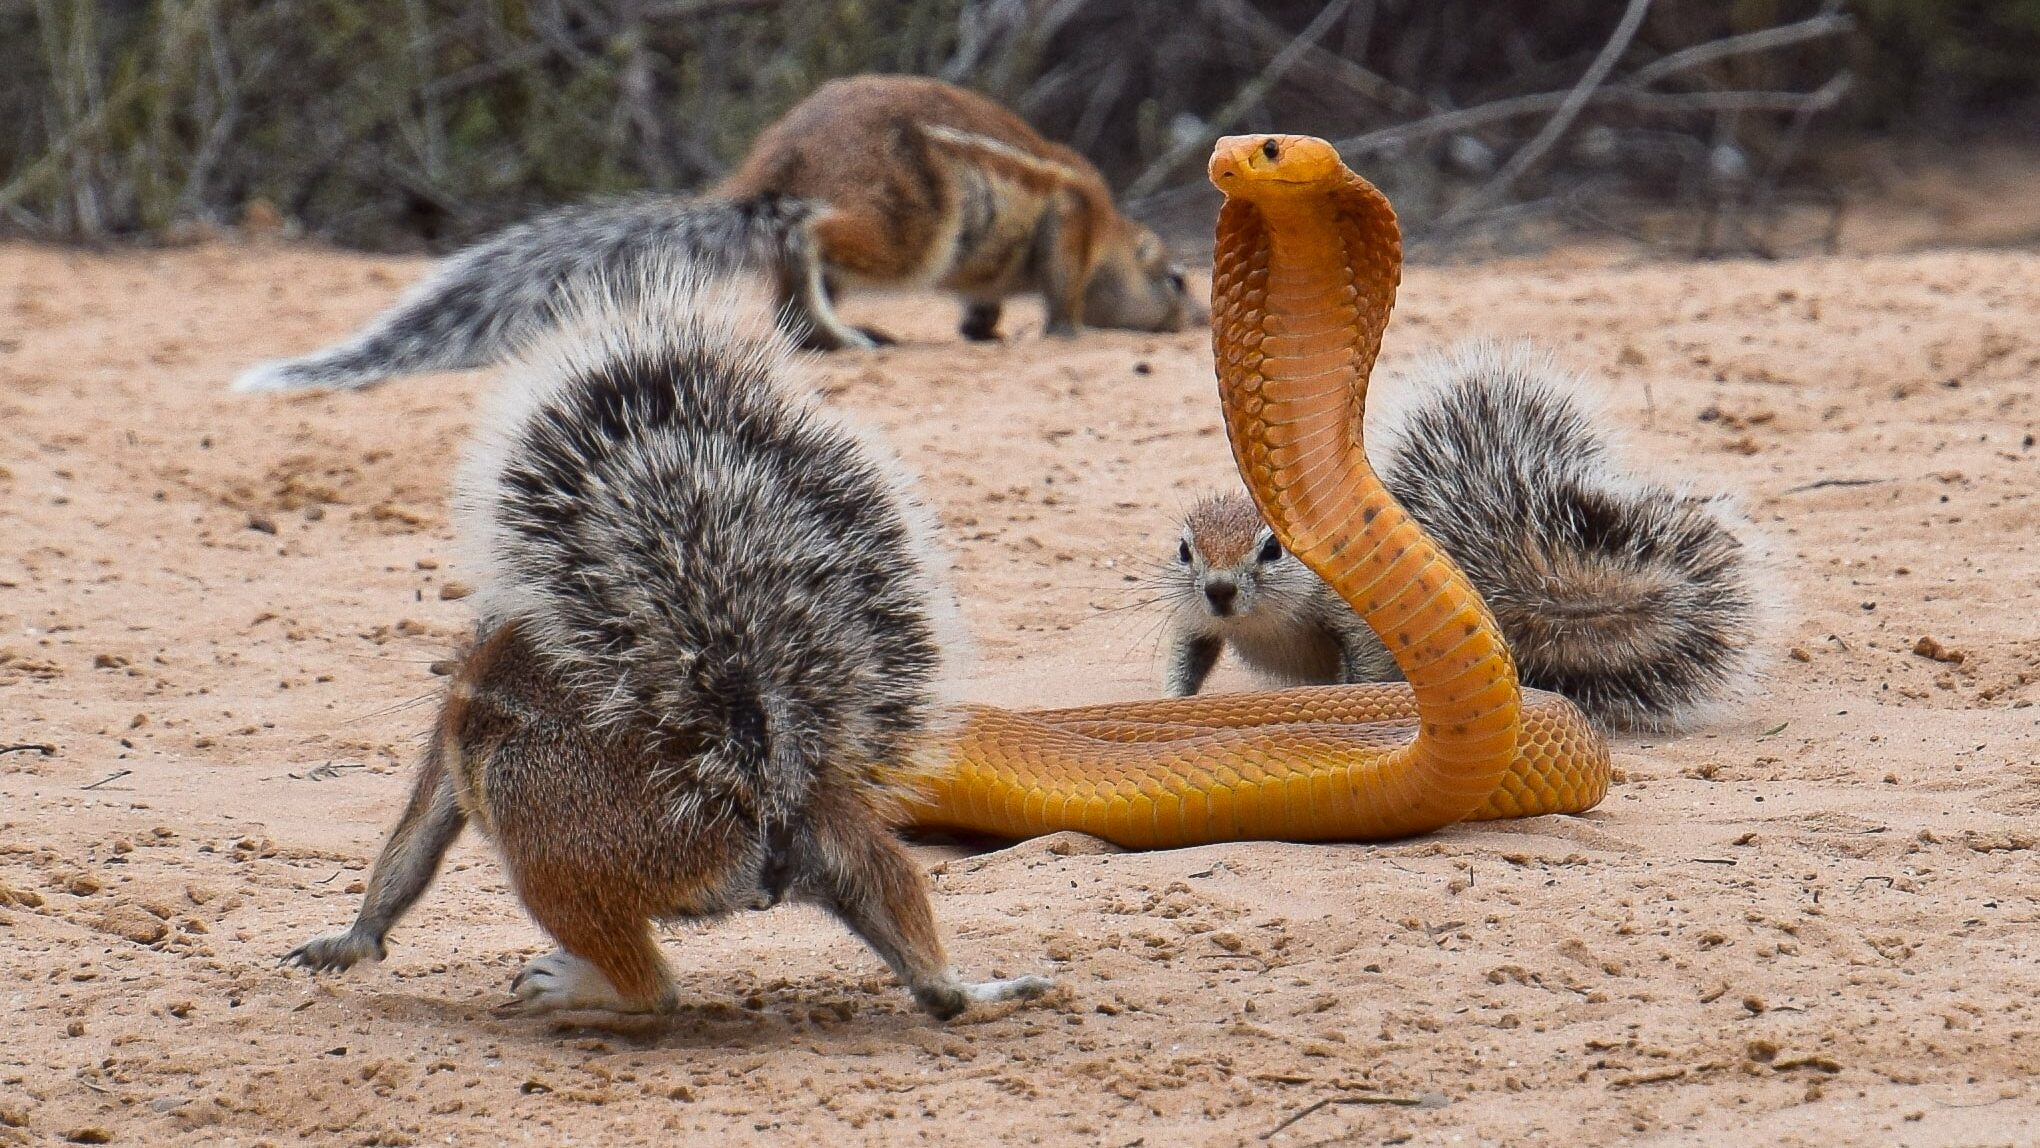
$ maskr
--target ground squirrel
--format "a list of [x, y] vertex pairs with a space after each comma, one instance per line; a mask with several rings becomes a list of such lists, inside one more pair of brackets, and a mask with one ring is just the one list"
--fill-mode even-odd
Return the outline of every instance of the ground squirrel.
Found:
[[428, 886], [446, 850], [470, 820], [494, 839], [517, 896], [560, 949], [529, 964], [512, 985], [527, 1010], [664, 1011], [677, 997], [651, 923], [763, 907], [788, 898], [820, 904], [885, 958], [925, 1011], [947, 1019], [972, 1004], [1034, 996], [1049, 986], [1039, 977], [966, 984], [948, 968], [924, 876], [892, 834], [894, 799], [910, 778], [932, 713], [941, 647], [939, 575], [926, 560], [928, 528], [909, 491], [860, 438], [822, 414], [789, 382], [785, 348], [762, 315], [752, 327], [730, 317], [730, 288], [655, 261], [628, 286], [571, 298], [558, 329], [517, 364], [456, 485], [459, 519], [479, 573], [477, 642], [458, 661], [407, 809], [379, 856], [353, 928], [298, 947], [285, 960], [330, 971], [383, 955], [385, 934]]
[[[1642, 730], [1683, 726], [1751, 682], [1767, 602], [1750, 526], [1727, 501], [1674, 488], [1620, 468], [1576, 378], [1527, 345], [1470, 341], [1377, 389], [1382, 400], [1368, 430], [1378, 471], [1392, 494], [1463, 569], [1492, 609], [1513, 653], [1524, 685], [1565, 694], [1603, 725]], [[1379, 641], [1350, 608], [1276, 542], [1244, 492], [1211, 496], [1194, 505], [1157, 587], [1170, 605], [1163, 686], [1172, 697], [1196, 694], [1226, 647], [1263, 677], [1288, 685], [1394, 680], [1400, 675]]]
[[1118, 213], [1100, 174], [1081, 155], [1042, 139], [1018, 117], [988, 99], [937, 81], [901, 76], [867, 76], [828, 83], [766, 130], [742, 165], [714, 194], [696, 199], [652, 195], [558, 209], [499, 232], [441, 261], [429, 275], [353, 337], [311, 355], [257, 364], [232, 383], [239, 392], [360, 387], [403, 374], [482, 367], [501, 360], [544, 329], [565, 283], [662, 251], [708, 266], [757, 274], [773, 287], [783, 328], [806, 348], [871, 347], [886, 337], [845, 324], [831, 304], [831, 286], [943, 287], [968, 299], [962, 332], [973, 339], [994, 339], [1003, 297], [1042, 291], [1052, 333], [1069, 333], [1076, 324], [1170, 332], [1204, 320], [1202, 308], [1187, 296], [1183, 276], [1153, 233]]
[[995, 339], [1003, 298], [1037, 291], [1045, 301], [1049, 334], [1072, 334], [1078, 325], [1172, 332], [1205, 320], [1165, 247], [1151, 231], [1120, 214], [1098, 169], [1074, 150], [1047, 140], [1011, 111], [986, 97], [928, 77], [868, 74], [829, 82], [766, 129], [716, 194], [739, 201], [772, 194], [825, 204], [813, 230], [831, 287], [940, 287], [967, 301], [961, 332], [970, 339]]

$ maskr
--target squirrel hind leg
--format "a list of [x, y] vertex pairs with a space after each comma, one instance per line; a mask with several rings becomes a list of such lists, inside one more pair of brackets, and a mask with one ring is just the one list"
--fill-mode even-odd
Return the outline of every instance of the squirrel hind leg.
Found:
[[[523, 908], [559, 947], [559, 952], [532, 961], [510, 984], [524, 1012], [595, 1009], [617, 1013], [664, 1013], [677, 1003], [673, 980], [653, 932], [653, 917], [676, 905], [691, 905], [702, 882], [674, 869], [690, 869], [714, 884], [712, 859], [703, 848], [678, 848], [663, 872], [658, 859], [633, 849], [616, 854], [556, 823], [525, 816], [530, 804], [586, 808], [572, 789], [541, 788], [535, 793], [492, 793], [498, 849]], [[532, 772], [532, 761], [501, 761], [492, 775], [498, 789], [512, 789], [514, 771]], [[558, 754], [550, 767], [582, 767], [598, 774], [608, 763], [573, 754]], [[645, 834], [645, 827], [618, 815], [621, 834]], [[518, 805], [516, 813], [506, 809], [506, 797]]]
[[863, 802], [847, 795], [832, 796], [824, 791], [807, 814], [814, 831], [793, 843], [798, 867], [796, 893], [831, 912], [882, 957], [911, 992], [920, 1009], [941, 1020], [953, 1019], [971, 1006], [1038, 997], [1054, 985], [1047, 977], [1031, 976], [981, 982], [963, 982], [948, 965], [924, 875], [876, 814]]
[[662, 995], [647, 997], [620, 989], [614, 976], [594, 961], [561, 947], [528, 963], [513, 980], [511, 988], [518, 1001], [509, 1010], [533, 1015], [565, 1011], [590, 1011], [622, 1014], [671, 1011], [675, 997], [669, 985]]
[[520, 1011], [531, 1013], [574, 1010], [638, 1013], [671, 1011], [678, 1000], [669, 969], [659, 951], [648, 919], [629, 904], [604, 903], [585, 888], [568, 882], [525, 881], [520, 889], [521, 899], [539, 925], [558, 943], [559, 949], [528, 964], [511, 983]]

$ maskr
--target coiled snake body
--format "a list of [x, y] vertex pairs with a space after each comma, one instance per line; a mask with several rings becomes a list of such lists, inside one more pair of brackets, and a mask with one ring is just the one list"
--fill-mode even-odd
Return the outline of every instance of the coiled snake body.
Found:
[[1572, 703], [1557, 695], [1523, 690], [1494, 620], [1461, 571], [1396, 504], [1368, 465], [1360, 439], [1366, 387], [1401, 275], [1401, 237], [1389, 202], [1320, 139], [1294, 136], [1240, 136], [1218, 141], [1210, 176], [1227, 198], [1218, 221], [1211, 328], [1224, 418], [1236, 462], [1252, 496], [1284, 546], [1355, 608], [1382, 639], [1409, 683], [1314, 688], [1028, 712], [973, 707], [947, 748], [948, 760], [909, 811], [916, 824], [1021, 837], [1071, 828], [1139, 849], [1241, 839], [1370, 840], [1421, 834], [1460, 820], [1583, 811], [1602, 799], [1609, 780], [1608, 747]]

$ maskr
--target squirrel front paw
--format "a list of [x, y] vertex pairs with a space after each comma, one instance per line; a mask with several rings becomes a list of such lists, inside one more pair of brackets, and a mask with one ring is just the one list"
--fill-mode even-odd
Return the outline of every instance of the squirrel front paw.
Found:
[[378, 939], [350, 930], [346, 932], [318, 937], [294, 949], [282, 957], [280, 963], [306, 968], [315, 973], [344, 971], [365, 960], [375, 962], [384, 959], [387, 949]]

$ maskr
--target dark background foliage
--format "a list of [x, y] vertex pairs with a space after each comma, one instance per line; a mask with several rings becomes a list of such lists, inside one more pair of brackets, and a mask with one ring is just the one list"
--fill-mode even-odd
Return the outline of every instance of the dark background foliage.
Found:
[[[1095, 158], [1135, 212], [1164, 222], [1208, 210], [1198, 162], [1214, 134], [1279, 128], [1334, 137], [1378, 172], [1418, 230], [1446, 231], [1511, 213], [1605, 214], [1611, 204], [1752, 209], [1820, 190], [1823, 151], [1868, 134], [1945, 138], [2009, 131], [2040, 106], [2040, 0], [1549, 0], [1536, 4], [1465, 0], [264, 0], [0, 0], [0, 229], [65, 240], [169, 237], [199, 226], [277, 215], [330, 241], [375, 248], [445, 248], [547, 204], [631, 189], [697, 189], [728, 168], [762, 126], [827, 78], [865, 71], [927, 72], [988, 93]], [[1564, 100], [1605, 54], [1606, 71], [1567, 120]], [[1608, 48], [1629, 15], [1634, 37]]]

